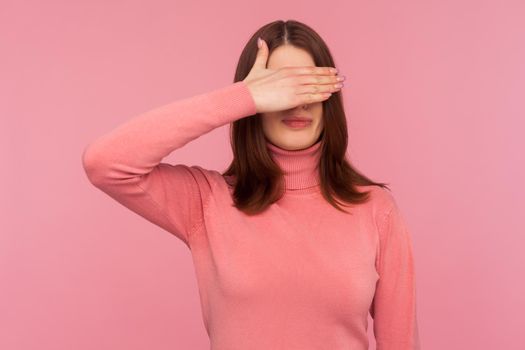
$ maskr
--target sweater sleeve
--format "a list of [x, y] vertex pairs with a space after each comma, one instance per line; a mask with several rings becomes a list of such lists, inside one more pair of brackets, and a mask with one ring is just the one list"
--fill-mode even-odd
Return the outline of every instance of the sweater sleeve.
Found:
[[242, 80], [232, 84], [204, 93], [170, 103], [140, 114], [117, 127], [112, 131], [100, 137], [85, 148], [82, 154], [82, 163], [88, 178], [92, 184], [129, 209], [178, 237], [189, 247], [189, 238], [193, 231], [204, 223], [204, 206], [211, 191], [205, 176], [207, 170], [197, 166], [161, 163], [162, 159], [178, 148], [215, 128], [236, 120], [256, 113], [256, 106], [248, 87]]
[[376, 267], [379, 277], [374, 298], [371, 307], [370, 312], [374, 322], [374, 332], [377, 350], [420, 350], [420, 343], [417, 318], [415, 274], [412, 241], [402, 215], [394, 199], [393, 204], [387, 212], [379, 226], [379, 253], [376, 260]]

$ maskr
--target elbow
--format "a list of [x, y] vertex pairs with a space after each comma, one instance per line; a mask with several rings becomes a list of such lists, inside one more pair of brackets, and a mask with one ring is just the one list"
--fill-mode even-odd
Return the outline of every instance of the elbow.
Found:
[[93, 145], [88, 145], [83, 151], [81, 156], [81, 160], [82, 166], [86, 175], [88, 179], [94, 186], [99, 187], [103, 185], [104, 181], [107, 167], [106, 167], [100, 152], [99, 153]]

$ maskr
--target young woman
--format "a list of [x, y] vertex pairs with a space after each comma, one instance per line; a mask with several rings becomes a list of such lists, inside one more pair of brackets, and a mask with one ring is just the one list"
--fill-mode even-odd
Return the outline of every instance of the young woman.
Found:
[[[369, 311], [373, 319], [377, 350], [420, 349], [416, 311], [415, 274], [411, 239], [399, 209], [386, 184], [374, 182], [358, 172], [346, 159], [347, 131], [339, 84], [345, 79], [333, 70], [334, 62], [324, 41], [308, 25], [291, 20], [272, 22], [259, 29], [248, 42], [241, 55], [233, 83], [212, 91], [170, 103], [137, 116], [90, 144], [83, 153], [83, 165], [90, 181], [97, 187], [128, 208], [182, 240], [191, 251], [196, 271], [205, 326], [214, 350], [296, 349], [307, 350], [368, 349], [367, 318]], [[224, 173], [194, 165], [161, 163], [164, 157], [207, 132], [231, 123], [231, 142], [235, 159]]]

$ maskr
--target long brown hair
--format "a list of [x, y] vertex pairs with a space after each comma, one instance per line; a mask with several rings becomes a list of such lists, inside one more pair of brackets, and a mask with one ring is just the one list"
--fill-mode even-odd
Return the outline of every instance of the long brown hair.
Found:
[[[272, 159], [266, 147], [266, 140], [262, 127], [260, 115], [256, 114], [239, 119], [230, 124], [230, 141], [233, 152], [233, 161], [222, 175], [228, 177], [228, 183], [234, 187], [233, 192], [234, 206], [248, 215], [258, 214], [284, 195], [284, 184], [282, 170]], [[323, 197], [338, 210], [349, 213], [339, 206], [343, 202], [358, 204], [368, 201], [369, 191], [359, 192], [355, 185], [375, 185], [389, 189], [386, 183], [377, 183], [371, 180], [354, 168], [346, 158], [348, 139], [347, 125], [340, 90], [323, 102], [323, 120], [324, 128], [318, 140], [322, 142], [319, 163], [320, 188]], [[328, 66], [335, 67], [333, 59], [325, 42], [311, 27], [294, 20], [278, 20], [265, 25], [255, 32], [244, 48], [239, 59], [235, 73], [234, 82], [242, 81], [248, 74], [255, 61], [257, 50], [257, 38], [260, 37], [266, 41], [269, 49], [269, 56], [279, 46], [287, 44], [306, 50], [312, 55], [316, 66]]]

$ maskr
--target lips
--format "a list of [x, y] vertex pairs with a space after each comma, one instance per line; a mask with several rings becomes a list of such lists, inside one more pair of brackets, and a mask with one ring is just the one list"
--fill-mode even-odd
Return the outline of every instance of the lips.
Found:
[[283, 121], [296, 121], [307, 122], [311, 122], [312, 120], [312, 118], [305, 117], [301, 116], [289, 116], [291, 117], [287, 117], [283, 118]]
[[312, 121], [307, 119], [300, 119], [302, 120], [296, 119], [284, 119], [282, 122], [290, 128], [296, 129], [300, 129], [305, 128], [311, 125]]

